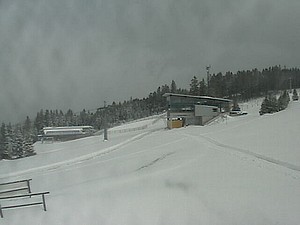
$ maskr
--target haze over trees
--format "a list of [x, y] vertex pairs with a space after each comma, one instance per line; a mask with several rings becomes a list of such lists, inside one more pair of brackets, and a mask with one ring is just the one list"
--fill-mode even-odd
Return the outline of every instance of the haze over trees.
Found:
[[41, 109], [32, 121], [28, 116], [24, 122], [14, 125], [2, 123], [0, 134], [0, 159], [12, 159], [34, 155], [34, 151], [32, 145], [37, 140], [37, 136], [41, 131], [43, 127], [60, 126], [90, 125], [97, 129], [103, 129], [104, 121], [106, 117], [108, 126], [111, 127], [129, 121], [161, 113], [166, 109], [166, 99], [163, 95], [170, 92], [179, 94], [204, 95], [226, 98], [237, 100], [247, 100], [258, 97], [267, 96], [263, 103], [261, 112], [270, 111], [270, 107], [275, 111], [282, 110], [287, 106], [289, 99], [287, 99], [288, 93], [284, 92], [278, 100], [268, 93], [287, 89], [300, 87], [300, 70], [296, 68], [287, 69], [280, 66], [275, 66], [260, 71], [256, 69], [239, 71], [235, 73], [229, 71], [224, 74], [220, 73], [210, 75], [210, 80], [200, 79], [195, 75], [190, 81], [190, 85], [189, 89], [179, 88], [174, 80], [171, 81], [170, 85], [166, 84], [160, 86], [146, 97], [141, 99], [131, 97], [130, 99], [123, 102], [113, 102], [104, 109], [88, 110], [84, 109], [80, 112], [74, 112], [70, 109], [66, 112], [56, 109]]

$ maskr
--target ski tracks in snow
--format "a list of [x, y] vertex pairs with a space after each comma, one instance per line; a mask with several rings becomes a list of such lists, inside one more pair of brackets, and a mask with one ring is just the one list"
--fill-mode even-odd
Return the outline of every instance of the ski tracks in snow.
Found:
[[[96, 164], [109, 162], [111, 161], [123, 159], [129, 160], [131, 158], [137, 157], [142, 154], [146, 154], [149, 152], [154, 153], [152, 152], [159, 151], [160, 151], [162, 147], [165, 147], [169, 145], [178, 143], [187, 138], [185, 136], [184, 138], [178, 139], [174, 140], [176, 141], [169, 142], [154, 146], [148, 149], [140, 149], [134, 152], [123, 154], [125, 155], [111, 157], [106, 159], [100, 160], [98, 160], [94, 162], [90, 162], [87, 164], [82, 164], [82, 165], [78, 167], [77, 165], [76, 169], [77, 169], [89, 166], [92, 166]], [[159, 157], [160, 158], [164, 158], [174, 153], [176, 153], [176, 151], [173, 152], [164, 154], [163, 156]], [[138, 169], [134, 170], [136, 171], [140, 170]], [[145, 166], [144, 166], [145, 168], [147, 167]], [[154, 159], [153, 161], [155, 161]], [[72, 169], [71, 167], [70, 169]]]
[[[184, 134], [187, 136], [189, 136], [195, 138], [199, 137], [207, 141], [215, 146], [225, 149], [230, 149], [228, 150], [239, 152], [258, 159], [272, 164], [277, 166], [284, 167], [284, 168], [298, 172], [300, 171], [300, 166], [293, 165], [293, 164], [276, 159], [247, 150], [240, 148], [236, 147], [221, 143], [218, 141], [212, 138], [202, 135], [197, 136], [189, 134]], [[295, 178], [297, 177], [293, 176], [291, 177]]]
[[10, 178], [12, 177], [23, 176], [28, 174], [46, 172], [53, 171], [66, 168], [67, 167], [83, 163], [89, 161], [98, 157], [112, 152], [117, 150], [126, 145], [144, 137], [145, 136], [153, 132], [151, 131], [139, 134], [125, 141], [107, 148], [106, 149], [102, 149], [99, 151], [88, 154], [71, 159], [51, 164], [43, 166], [33, 168], [21, 171], [0, 175], [0, 179]]
[[165, 159], [167, 157], [173, 154], [175, 154], [175, 152], [171, 152], [166, 154], [165, 154], [160, 157], [159, 157], [147, 164], [143, 166], [142, 166], [135, 171], [137, 171], [147, 168], [155, 164], [160, 161]]
[[[51, 172], [59, 170], [65, 170], [72, 167], [72, 166], [76, 166], [76, 169], [93, 165], [90, 161], [116, 151], [125, 146], [143, 138], [148, 135], [154, 132], [161, 130], [160, 128], [158, 129], [154, 129], [137, 135], [127, 140], [120, 143], [101, 150], [99, 151], [84, 155], [78, 157], [47, 165], [28, 169], [26, 170], [13, 172], [13, 173], [4, 174], [0, 175], [0, 179], [2, 179], [21, 176], [25, 176], [29, 174], [38, 173]], [[129, 153], [122, 156], [118, 156], [99, 161], [95, 162], [96, 164], [99, 163], [110, 161], [122, 158], [130, 157], [150, 151], [157, 150], [161, 149], [161, 147], [179, 142], [186, 138], [186, 137], [179, 139], [170, 142], [164, 143], [160, 145], [152, 147], [152, 148], [144, 150], [140, 150], [136, 152]], [[170, 153], [167, 153], [161, 157], [164, 158], [170, 155]], [[171, 152], [172, 154], [176, 152]], [[88, 164], [85, 162], [89, 162]]]

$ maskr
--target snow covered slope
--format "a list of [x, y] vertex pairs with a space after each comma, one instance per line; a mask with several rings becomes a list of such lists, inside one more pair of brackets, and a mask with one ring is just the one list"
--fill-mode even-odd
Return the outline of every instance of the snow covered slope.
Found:
[[[221, 118], [216, 122], [204, 127], [190, 126], [185, 128], [169, 130], [163, 129], [166, 125], [165, 120], [149, 118], [140, 123], [123, 126], [129, 132], [111, 132], [108, 142], [103, 142], [102, 137], [97, 136], [69, 142], [35, 145], [36, 156], [20, 160], [0, 162], [0, 182], [26, 178], [32, 178], [32, 191], [50, 191], [50, 195], [46, 198], [48, 211], [44, 212], [40, 206], [28, 208], [5, 210], [4, 217], [0, 222], [5, 225], [80, 225], [84, 224], [91, 225], [163, 225], [167, 224], [178, 225], [189, 224], [193, 225], [208, 224], [220, 225], [245, 224], [273, 224], [298, 225], [300, 220], [300, 180], [299, 125], [300, 102], [291, 102], [286, 110], [273, 115], [258, 116], [260, 100], [242, 104], [243, 109], [249, 112], [247, 116]], [[127, 129], [141, 126], [145, 129]], [[120, 126], [114, 130], [123, 130]]]

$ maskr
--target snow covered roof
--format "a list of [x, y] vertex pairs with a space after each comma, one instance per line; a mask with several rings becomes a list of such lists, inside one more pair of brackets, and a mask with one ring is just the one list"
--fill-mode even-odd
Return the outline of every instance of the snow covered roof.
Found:
[[166, 93], [162, 96], [166, 97], [175, 96], [177, 97], [192, 98], [204, 100], [210, 100], [224, 102], [232, 102], [232, 100], [228, 99], [221, 98], [217, 98], [209, 96], [198, 96], [188, 95], [180, 94], [170, 93]]
[[63, 127], [44, 127], [43, 130], [68, 130], [79, 129], [83, 129], [85, 128], [90, 129], [94, 128], [91, 126], [67, 126]]

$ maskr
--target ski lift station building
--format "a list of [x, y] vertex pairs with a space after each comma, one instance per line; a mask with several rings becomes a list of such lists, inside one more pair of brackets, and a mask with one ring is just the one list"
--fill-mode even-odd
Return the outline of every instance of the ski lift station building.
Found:
[[229, 112], [232, 104], [232, 100], [221, 98], [216, 98], [208, 96], [196, 96], [179, 94], [171, 93], [165, 93], [164, 95], [167, 99], [168, 108], [167, 115], [168, 124], [168, 128], [176, 128], [181, 127], [187, 125], [204, 125], [211, 121], [217, 117], [224, 112]]
[[70, 140], [83, 137], [89, 136], [93, 134], [94, 132], [94, 130], [92, 126], [69, 126], [65, 127], [44, 127], [42, 131], [43, 131], [43, 134], [41, 135], [42, 143], [43, 141], [44, 140], [50, 139], [55, 140]]

